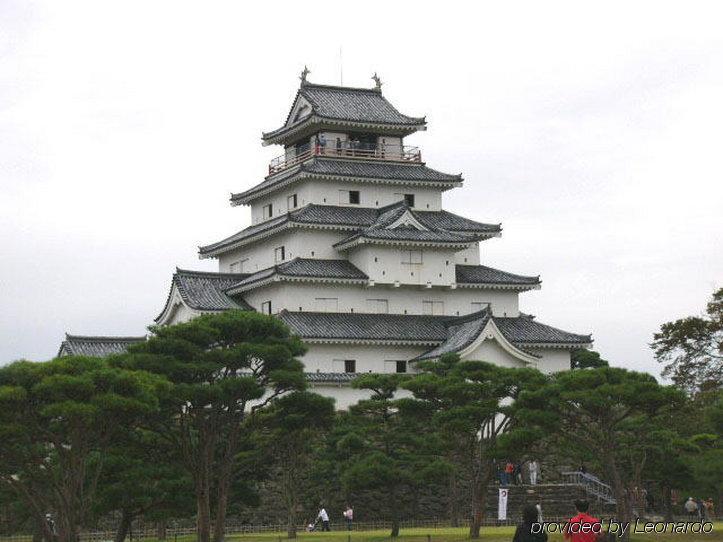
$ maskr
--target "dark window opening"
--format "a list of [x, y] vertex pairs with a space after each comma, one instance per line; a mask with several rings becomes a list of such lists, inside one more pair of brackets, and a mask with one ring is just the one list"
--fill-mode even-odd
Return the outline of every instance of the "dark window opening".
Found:
[[344, 369], [345, 373], [356, 373], [356, 360], [344, 360]]
[[407, 362], [404, 360], [400, 360], [396, 361], [396, 372], [399, 373], [406, 373], [407, 371]]
[[415, 195], [413, 194], [404, 194], [404, 200], [406, 204], [410, 207], [414, 207], [415, 205]]
[[271, 315], [272, 313], [271, 301], [266, 301], [261, 303], [261, 313]]
[[349, 203], [352, 204], [359, 204], [360, 202], [360, 192], [358, 191], [349, 191]]

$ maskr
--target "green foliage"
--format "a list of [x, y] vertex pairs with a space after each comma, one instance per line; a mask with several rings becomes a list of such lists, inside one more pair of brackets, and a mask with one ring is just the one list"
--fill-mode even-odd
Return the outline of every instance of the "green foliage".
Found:
[[577, 349], [572, 351], [571, 356], [571, 368], [575, 369], [596, 368], [609, 366], [609, 362], [601, 357], [599, 353], [595, 351], [584, 349]]
[[74, 539], [81, 524], [87, 519], [108, 452], [115, 439], [138, 425], [142, 419], [158, 411], [158, 396], [166, 392], [168, 387], [163, 379], [147, 373], [112, 367], [103, 359], [76, 356], [60, 358], [42, 363], [19, 362], [0, 368], [0, 482], [13, 490], [30, 510], [38, 527], [47, 528], [42, 518], [48, 510], [57, 512], [59, 537], [61, 541]]
[[398, 536], [400, 515], [409, 504], [402, 496], [416, 493], [414, 489], [422, 484], [441, 478], [449, 472], [450, 467], [442, 456], [443, 444], [438, 434], [425, 430], [430, 411], [421, 402], [410, 399], [393, 399], [401, 383], [408, 380], [407, 375], [391, 374], [370, 374], [359, 377], [354, 383], [355, 388], [370, 390], [373, 396], [351, 407], [343, 422], [344, 434], [337, 441], [338, 459], [343, 462], [341, 479], [346, 489], [359, 491], [382, 490], [392, 522], [392, 536]]
[[705, 316], [692, 316], [665, 323], [661, 327], [659, 332], [654, 335], [654, 340], [651, 344], [658, 362], [665, 364], [662, 376], [671, 377], [676, 386], [689, 393], [719, 389], [723, 384], [723, 287], [715, 292], [707, 305]]
[[130, 348], [128, 353], [111, 360], [117, 366], [143, 370], [163, 375], [173, 386], [162, 398], [163, 415], [150, 421], [157, 433], [169, 439], [169, 443], [179, 450], [182, 461], [193, 481], [198, 511], [198, 534], [200, 542], [210, 542], [211, 510], [216, 509], [214, 541], [221, 542], [230, 494], [239, 474], [238, 455], [244, 450], [248, 451], [256, 436], [246, 417], [259, 411], [286, 392], [303, 389], [305, 385], [302, 363], [296, 358], [307, 350], [299, 338], [290, 334], [289, 330], [279, 319], [258, 313], [239, 311], [227, 311], [222, 313], [203, 315], [189, 322], [166, 327], [151, 328], [155, 336]]

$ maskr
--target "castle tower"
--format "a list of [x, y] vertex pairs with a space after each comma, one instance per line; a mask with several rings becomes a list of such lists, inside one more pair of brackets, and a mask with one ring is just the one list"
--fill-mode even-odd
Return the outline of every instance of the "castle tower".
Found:
[[[219, 273], [176, 271], [167, 304], [156, 322], [163, 325], [184, 321], [200, 313], [242, 307], [278, 316], [311, 346], [303, 360], [312, 382], [338, 385], [364, 372], [414, 372], [416, 360], [436, 358], [447, 352], [458, 352], [463, 358], [485, 360], [507, 366], [530, 366], [548, 372], [570, 369], [570, 350], [590, 346], [591, 336], [571, 333], [550, 327], [519, 311], [518, 294], [541, 287], [539, 277], [516, 275], [481, 263], [479, 246], [482, 242], [501, 235], [501, 225], [474, 221], [442, 209], [442, 193], [463, 185], [462, 175], [446, 174], [426, 166], [419, 148], [406, 146], [403, 138], [426, 127], [425, 118], [405, 116], [384, 98], [378, 77], [374, 88], [356, 88], [311, 84], [305, 74], [283, 126], [262, 136], [264, 145], [281, 145], [283, 154], [271, 161], [264, 181], [231, 197], [231, 205], [250, 207], [252, 225], [218, 242], [200, 247], [200, 257], [218, 259]], [[339, 402], [349, 404], [352, 389]]]

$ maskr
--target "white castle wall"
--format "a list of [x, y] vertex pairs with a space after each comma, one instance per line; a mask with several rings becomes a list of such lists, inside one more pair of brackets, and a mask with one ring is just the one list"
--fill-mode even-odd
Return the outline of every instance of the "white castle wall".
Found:
[[[393, 283], [397, 280], [401, 283], [426, 285], [429, 281], [432, 285], [449, 286], [455, 282], [455, 251], [442, 249], [422, 249], [391, 247], [372, 244], [357, 246], [349, 252], [349, 260], [372, 280], [384, 283]], [[406, 263], [410, 261], [407, 256], [411, 250], [422, 251], [421, 263]]]
[[327, 311], [334, 303], [327, 300], [337, 299], [335, 312], [378, 313], [385, 303], [377, 303], [376, 300], [387, 300], [387, 311], [391, 314], [424, 314], [423, 301], [440, 301], [444, 303], [443, 314], [451, 316], [468, 314], [481, 309], [483, 304], [491, 304], [493, 315], [515, 317], [519, 315], [518, 292], [509, 290], [420, 288], [410, 287], [401, 287], [397, 288], [380, 285], [369, 287], [355, 285], [327, 284], [300, 282], [275, 282], [244, 293], [243, 297], [245, 301], [259, 311], [263, 302], [272, 301], [272, 311], [276, 313], [284, 309], [291, 311]]
[[229, 252], [219, 256], [219, 272], [230, 272], [231, 263], [247, 260], [241, 272], [253, 272], [275, 266], [275, 248], [284, 246], [286, 254], [285, 262], [296, 257], [326, 259], [339, 259], [340, 255], [332, 245], [351, 234], [345, 231], [299, 228], [290, 228], [282, 233], [265, 238], [257, 242]]
[[[442, 209], [441, 190], [414, 186], [388, 185], [355, 182], [310, 180], [292, 184], [278, 191], [256, 200], [250, 205], [251, 209], [252, 223], [256, 224], [284, 214], [295, 208], [289, 206], [288, 196], [297, 195], [297, 209], [309, 204], [379, 208], [404, 200], [404, 194], [415, 194], [415, 209], [426, 211], [438, 211]], [[348, 204], [348, 193], [352, 190], [360, 191], [360, 204]], [[263, 213], [264, 207], [270, 203], [272, 204], [272, 215], [264, 217]]]

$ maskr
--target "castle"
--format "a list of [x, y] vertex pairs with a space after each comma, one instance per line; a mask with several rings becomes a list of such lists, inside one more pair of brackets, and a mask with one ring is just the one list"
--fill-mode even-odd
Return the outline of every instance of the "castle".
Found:
[[[519, 310], [519, 294], [540, 287], [540, 277], [516, 275], [481, 263], [480, 243], [501, 235], [501, 225], [474, 221], [442, 209], [442, 193], [463, 185], [462, 176], [444, 173], [426, 166], [419, 148], [406, 146], [404, 138], [427, 127], [425, 118], [402, 115], [383, 95], [378, 77], [372, 89], [311, 84], [305, 71], [284, 125], [262, 135], [263, 145], [282, 145], [283, 154], [271, 162], [264, 181], [231, 196], [231, 205], [250, 207], [252, 225], [199, 250], [200, 257], [218, 259], [218, 273], [176, 269], [164, 308], [154, 321], [161, 326], [186, 321], [200, 314], [235, 309], [260, 311], [280, 318], [310, 346], [303, 360], [311, 387], [321, 394], [335, 397], [341, 409], [363, 397], [347, 384], [361, 372], [415, 372], [415, 361], [435, 359], [447, 352], [456, 352], [464, 359], [479, 359], [510, 367], [532, 366], [547, 373], [570, 369], [571, 350], [590, 347], [592, 337], [564, 331], [541, 323]], [[67, 335], [58, 355], [76, 354], [101, 355], [118, 352], [145, 337], [90, 337]]]

